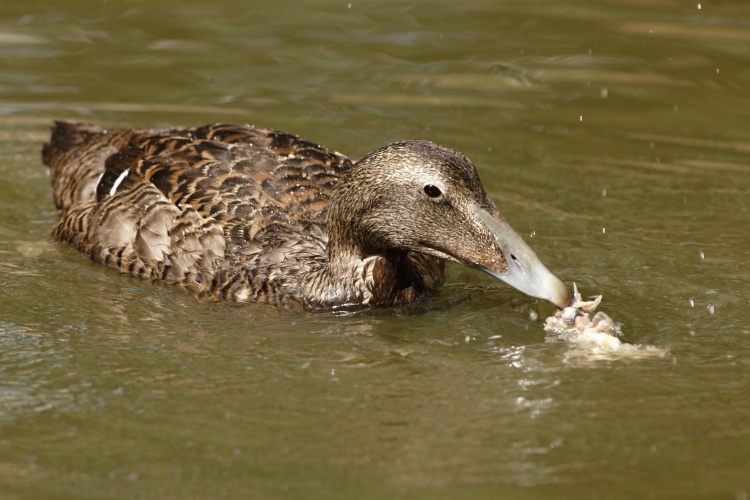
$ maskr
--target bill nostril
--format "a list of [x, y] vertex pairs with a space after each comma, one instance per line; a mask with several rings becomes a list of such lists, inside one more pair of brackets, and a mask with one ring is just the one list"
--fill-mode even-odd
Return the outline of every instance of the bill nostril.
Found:
[[526, 269], [522, 261], [514, 255], [512, 254], [511, 253], [510, 257], [514, 264], [524, 273], [526, 273]]

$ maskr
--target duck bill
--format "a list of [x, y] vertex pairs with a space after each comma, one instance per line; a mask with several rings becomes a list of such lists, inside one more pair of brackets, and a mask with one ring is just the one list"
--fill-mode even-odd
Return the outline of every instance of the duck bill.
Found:
[[507, 269], [499, 270], [477, 265], [480, 269], [504, 281], [518, 290], [530, 296], [546, 300], [561, 308], [567, 307], [570, 302], [570, 295], [566, 286], [546, 268], [535, 253], [518, 234], [507, 223], [478, 206], [474, 206], [475, 212], [483, 225], [492, 233], [498, 245], [507, 264]]

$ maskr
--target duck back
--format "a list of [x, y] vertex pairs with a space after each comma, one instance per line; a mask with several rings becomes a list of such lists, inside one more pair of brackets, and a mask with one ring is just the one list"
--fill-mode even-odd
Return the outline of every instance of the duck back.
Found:
[[57, 122], [50, 142], [43, 147], [43, 158], [50, 170], [55, 203], [62, 215], [53, 236], [79, 250], [94, 261], [133, 275], [183, 284], [205, 295], [240, 301], [279, 302], [284, 299], [283, 281], [272, 277], [305, 275], [326, 262], [326, 213], [336, 181], [353, 163], [342, 155], [289, 134], [248, 126], [218, 124], [197, 128], [109, 131], [90, 124]]

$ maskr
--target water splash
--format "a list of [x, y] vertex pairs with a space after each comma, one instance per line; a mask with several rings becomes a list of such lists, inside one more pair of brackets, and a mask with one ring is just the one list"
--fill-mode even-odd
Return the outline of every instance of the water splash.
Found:
[[603, 360], [633, 361], [647, 359], [662, 359], [667, 356], [668, 350], [652, 346], [625, 343], [621, 339], [622, 335], [621, 326], [606, 314], [600, 311], [592, 315], [602, 299], [601, 295], [590, 301], [583, 301], [575, 283], [573, 283], [574, 296], [570, 306], [564, 309], [557, 311], [555, 315], [547, 318], [543, 329], [549, 334], [546, 341], [563, 341], [571, 344], [571, 349], [566, 354], [566, 361], [587, 362], [593, 362]]

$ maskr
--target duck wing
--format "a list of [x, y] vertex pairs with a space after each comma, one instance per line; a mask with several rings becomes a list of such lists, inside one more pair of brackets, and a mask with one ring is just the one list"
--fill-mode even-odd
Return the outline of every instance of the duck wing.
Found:
[[341, 173], [351, 166], [351, 161], [344, 156], [290, 134], [247, 126], [217, 124], [195, 129], [173, 130], [166, 134], [136, 141], [106, 162], [106, 170], [97, 189], [97, 199], [129, 189], [137, 182], [148, 181], [181, 211], [190, 206], [203, 217], [213, 219], [222, 225], [233, 253], [242, 252], [242, 246], [260, 236], [262, 232], [274, 226], [290, 226], [300, 222], [325, 223], [325, 211], [330, 201], [331, 191]]
[[50, 143], [44, 147], [44, 160], [50, 166], [56, 202], [63, 215], [55, 235], [76, 247], [94, 260], [136, 275], [145, 275], [171, 281], [201, 281], [229, 262], [248, 259], [267, 249], [267, 238], [279, 242], [279, 231], [297, 233], [304, 227], [318, 239], [325, 239], [325, 214], [333, 188], [340, 174], [351, 165], [351, 161], [342, 155], [289, 134], [250, 126], [217, 124], [204, 127], [110, 132], [85, 124], [57, 123]]

